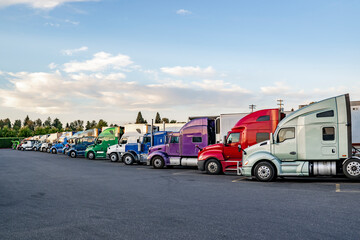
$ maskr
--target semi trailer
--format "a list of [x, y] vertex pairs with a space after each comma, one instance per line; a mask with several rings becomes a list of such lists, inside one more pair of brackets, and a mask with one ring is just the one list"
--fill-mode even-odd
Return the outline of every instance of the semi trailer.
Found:
[[242, 153], [238, 151], [238, 146], [247, 147], [266, 140], [270, 139], [270, 133], [274, 132], [280, 120], [286, 116], [278, 109], [266, 109], [264, 110], [260, 110], [249, 114], [241, 118], [224, 137], [223, 143], [220, 143], [208, 146], [202, 149], [198, 154], [198, 169], [201, 171], [205, 171], [209, 174], [219, 174], [228, 171], [237, 171], [238, 162], [241, 162], [242, 158]]
[[278, 125], [274, 133], [270, 135], [270, 140], [262, 142], [247, 148], [240, 146], [238, 150], [243, 153], [243, 164], [238, 166], [237, 170], [237, 174], [255, 178], [260, 181], [270, 181], [274, 180], [278, 177], [293, 176], [329, 176], [344, 175], [352, 179], [360, 179], [360, 157], [352, 155], [352, 126], [349, 94], [339, 96], [330, 98], [309, 105], [294, 112], [283, 119]]

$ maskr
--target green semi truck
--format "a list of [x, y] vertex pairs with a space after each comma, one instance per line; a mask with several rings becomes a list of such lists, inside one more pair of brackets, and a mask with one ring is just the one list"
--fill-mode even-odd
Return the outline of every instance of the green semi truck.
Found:
[[86, 157], [91, 160], [96, 159], [106, 159], [107, 155], [106, 156], [107, 148], [110, 146], [117, 144], [124, 132], [124, 128], [122, 127], [111, 127], [103, 130], [96, 139], [94, 144], [87, 147], [85, 151], [85, 157]]
[[325, 176], [344, 175], [352, 179], [360, 179], [360, 158], [353, 155], [352, 150], [351, 113], [349, 94], [338, 96], [317, 102], [296, 111], [283, 119], [278, 125], [274, 133], [270, 135], [270, 140], [259, 143], [243, 150], [239, 145], [239, 151], [243, 151], [243, 162], [242, 167], [238, 166], [238, 175], [253, 177], [260, 181], [271, 181], [276, 179], [276, 177], [293, 176]]

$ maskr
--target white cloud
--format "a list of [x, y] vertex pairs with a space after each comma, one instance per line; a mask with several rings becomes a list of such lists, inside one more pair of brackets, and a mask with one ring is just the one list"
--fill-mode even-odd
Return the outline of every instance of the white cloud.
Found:
[[63, 3], [72, 2], [80, 2], [97, 1], [95, 0], [1, 0], [0, 3], [0, 7], [6, 7], [8, 6], [22, 4], [27, 5], [33, 8], [42, 9], [47, 10], [52, 9], [63, 4]]
[[203, 69], [198, 66], [194, 67], [195, 66], [187, 66], [183, 67], [181, 66], [178, 66], [174, 67], [162, 67], [161, 70], [164, 73], [175, 76], [182, 77], [190, 76], [205, 77], [210, 77], [215, 75], [216, 73], [216, 71], [210, 66], [206, 68], [203, 68]]
[[250, 91], [240, 87], [240, 86], [234, 84], [229, 82], [226, 82], [222, 80], [201, 80], [203, 81], [193, 82], [192, 83], [192, 84], [204, 90], [214, 91], [227, 92], [235, 92], [240, 94], [241, 93], [250, 93]]
[[182, 9], [180, 9], [176, 11], [176, 14], [181, 15], [188, 15], [192, 14], [192, 12], [188, 10]]
[[48, 22], [44, 24], [45, 26], [56, 27], [60, 27], [60, 25], [61, 24]]
[[86, 46], [82, 46], [82, 47], [75, 49], [70, 49], [62, 50], [62, 52], [64, 55], [71, 56], [75, 53], [81, 52], [83, 51], [87, 51], [88, 49], [88, 47]]
[[53, 69], [57, 68], [57, 64], [53, 63], [51, 63], [47, 66], [51, 69]]
[[79, 22], [77, 22], [66, 19], [65, 22], [68, 23], [75, 25], [79, 25]]
[[115, 56], [112, 56], [111, 54], [104, 52], [100, 52], [93, 55], [95, 56], [90, 60], [87, 60], [83, 62], [77, 62], [77, 61], [66, 63], [64, 65], [64, 71], [68, 73], [86, 71], [93, 71], [91, 72], [101, 71], [107, 69], [107, 68], [112, 69], [118, 69], [118, 70], [124, 67], [128, 66], [133, 63], [130, 59], [130, 57], [125, 55], [119, 54]]

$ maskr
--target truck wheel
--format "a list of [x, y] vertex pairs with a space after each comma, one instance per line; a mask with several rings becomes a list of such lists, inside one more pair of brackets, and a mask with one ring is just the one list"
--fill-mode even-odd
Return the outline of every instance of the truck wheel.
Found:
[[48, 153], [50, 153], [50, 148], [47, 148], [46, 151]]
[[22, 146], [21, 150], [24, 151], [24, 148]]
[[76, 152], [75, 151], [71, 151], [70, 156], [72, 158], [76, 158]]
[[349, 159], [343, 166], [343, 171], [346, 176], [351, 179], [359, 179], [360, 177], [360, 160], [356, 159]]
[[57, 153], [55, 148], [53, 149], [52, 150], [52, 154], [56, 154]]
[[118, 161], [118, 157], [117, 153], [112, 153], [111, 152], [110, 157], [111, 162], [117, 162]]
[[95, 156], [94, 152], [89, 152], [87, 156], [89, 158], [87, 159], [94, 160], [95, 158]]
[[163, 158], [159, 156], [157, 156], [153, 158], [152, 164], [153, 168], [158, 169], [162, 169], [164, 167], [165, 163]]
[[207, 161], [206, 166], [205, 168], [207, 173], [212, 175], [216, 175], [220, 174], [222, 170], [222, 166], [221, 166], [220, 162], [214, 159], [211, 159]]
[[258, 181], [267, 182], [273, 181], [276, 177], [276, 173], [274, 168], [270, 163], [266, 162], [259, 162], [255, 167], [254, 172], [255, 176]]
[[132, 165], [134, 162], [134, 157], [130, 154], [125, 154], [123, 158], [123, 162], [127, 165]]

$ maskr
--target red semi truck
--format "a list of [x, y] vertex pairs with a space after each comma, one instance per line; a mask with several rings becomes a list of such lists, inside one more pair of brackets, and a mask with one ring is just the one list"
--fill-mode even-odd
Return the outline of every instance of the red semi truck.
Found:
[[224, 139], [223, 143], [207, 146], [198, 153], [198, 169], [201, 171], [205, 171], [209, 174], [219, 174], [228, 171], [236, 171], [238, 162], [242, 160], [242, 152], [239, 152], [239, 146], [240, 144], [242, 149], [260, 142], [270, 139], [270, 133], [273, 133], [281, 119], [285, 117], [285, 114], [278, 109], [267, 109], [263, 110], [260, 110], [247, 115], [239, 120]]

